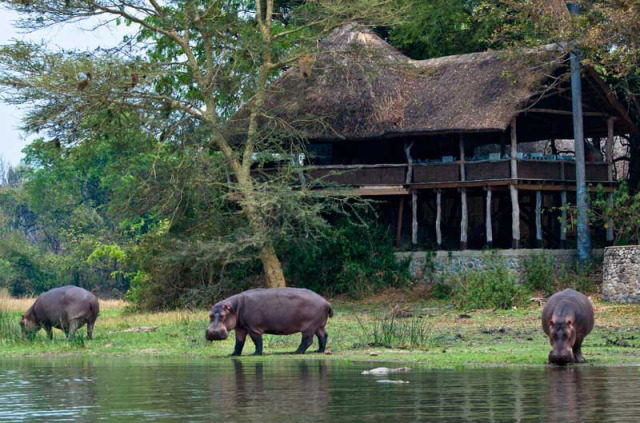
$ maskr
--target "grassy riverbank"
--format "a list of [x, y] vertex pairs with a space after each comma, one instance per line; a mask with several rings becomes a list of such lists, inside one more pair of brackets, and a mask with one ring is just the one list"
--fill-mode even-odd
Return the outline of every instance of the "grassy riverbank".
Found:
[[[328, 324], [330, 354], [323, 357], [333, 359], [410, 362], [421, 362], [432, 367], [454, 367], [459, 366], [544, 364], [549, 347], [540, 328], [539, 319], [541, 308], [536, 302], [529, 307], [508, 311], [488, 310], [462, 311], [437, 302], [414, 300], [420, 293], [388, 292], [383, 295], [356, 302], [333, 300], [335, 315]], [[12, 299], [0, 297], [0, 356], [78, 355], [95, 356], [165, 356], [225, 358], [233, 349], [233, 339], [211, 343], [204, 340], [204, 332], [207, 326], [207, 310], [152, 313], [127, 313], [123, 301], [101, 301], [101, 314], [96, 324], [93, 341], [87, 341], [81, 336], [73, 342], [65, 341], [62, 331], [54, 331], [54, 342], [48, 341], [43, 330], [31, 342], [20, 338], [18, 323], [21, 313], [32, 304], [33, 299]], [[606, 304], [595, 300], [596, 327], [583, 346], [583, 351], [590, 364], [640, 363], [640, 308], [636, 306]], [[296, 349], [300, 336], [269, 336], [265, 338], [265, 357], [245, 359], [254, 360], [289, 359], [299, 357], [287, 354]], [[253, 344], [247, 339], [244, 355], [253, 354]], [[317, 354], [308, 354], [307, 358], [322, 357]], [[309, 350], [318, 348], [316, 342]], [[79, 333], [86, 334], [84, 327]]]

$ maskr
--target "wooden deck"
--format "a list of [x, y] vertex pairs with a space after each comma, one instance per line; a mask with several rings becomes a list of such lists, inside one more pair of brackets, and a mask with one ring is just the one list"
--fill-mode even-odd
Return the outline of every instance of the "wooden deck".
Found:
[[[457, 161], [446, 163], [410, 164], [342, 165], [309, 167], [303, 170], [308, 181], [314, 181], [326, 188], [354, 188], [348, 193], [364, 195], [408, 195], [410, 190], [513, 186], [523, 190], [558, 191], [575, 191], [575, 162], [569, 161], [517, 160], [518, 178], [511, 178], [510, 160], [464, 162]], [[616, 183], [608, 180], [608, 164], [604, 162], [586, 163], [586, 175], [590, 190], [595, 191], [598, 184], [602, 185], [605, 191], [609, 192], [615, 189]]]

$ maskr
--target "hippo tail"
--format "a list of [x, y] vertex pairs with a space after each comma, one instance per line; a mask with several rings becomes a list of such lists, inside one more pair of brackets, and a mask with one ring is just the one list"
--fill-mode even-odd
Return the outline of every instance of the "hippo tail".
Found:
[[328, 314], [329, 317], [333, 317], [334, 313], [333, 315], [333, 310], [331, 305], [329, 305], [329, 309]]

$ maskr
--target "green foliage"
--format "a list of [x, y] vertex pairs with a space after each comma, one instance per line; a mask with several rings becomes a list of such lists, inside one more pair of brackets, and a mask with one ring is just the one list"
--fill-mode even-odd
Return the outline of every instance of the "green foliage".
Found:
[[589, 211], [590, 221], [593, 226], [598, 226], [606, 228], [611, 224], [613, 225], [615, 245], [636, 245], [640, 243], [640, 192], [631, 195], [627, 182], [623, 180], [621, 180], [613, 195], [609, 196], [599, 184], [596, 195], [591, 204], [591, 207]]
[[408, 263], [397, 261], [394, 255], [393, 243], [390, 231], [378, 224], [372, 222], [366, 225], [353, 223], [350, 219], [343, 218], [330, 228], [323, 238], [305, 240], [295, 243], [282, 245], [282, 255], [285, 267], [284, 271], [290, 284], [294, 286], [305, 287], [329, 295], [347, 294], [356, 297], [375, 292], [382, 288], [403, 286], [409, 283]]
[[438, 278], [434, 283], [430, 292], [432, 297], [436, 299], [442, 300], [446, 300], [450, 299], [453, 293], [452, 287], [445, 282], [443, 278]]
[[485, 309], [489, 308], [504, 309], [509, 309], [514, 306], [523, 303], [525, 290], [517, 284], [515, 273], [507, 268], [502, 261], [497, 260], [491, 264], [487, 270], [481, 271], [469, 271], [463, 272], [454, 276], [453, 284], [454, 299], [459, 307], [467, 309]]
[[5, 288], [0, 287], [0, 340], [12, 342], [19, 339], [21, 334], [19, 325], [18, 324], [13, 313], [9, 312], [8, 305], [9, 295], [9, 291]]
[[524, 286], [531, 291], [542, 291], [547, 294], [555, 293], [555, 280], [556, 270], [554, 269], [552, 257], [544, 254], [536, 254], [526, 258], [524, 262], [524, 267], [525, 277]]
[[557, 280], [558, 290], [569, 288], [572, 288], [585, 294], [592, 294], [598, 292], [597, 279], [599, 275], [595, 270], [596, 268], [596, 263], [592, 262], [575, 268], [574, 269], [563, 267], [557, 273]]
[[389, 41], [413, 59], [421, 59], [473, 52], [485, 50], [487, 45], [486, 41], [492, 29], [488, 19], [480, 20], [477, 15], [481, 10], [483, 1], [477, 0], [452, 1], [446, 0], [425, 1], [419, 0], [408, 0], [412, 12], [409, 18], [389, 30]]
[[393, 312], [379, 312], [372, 315], [370, 319], [365, 320], [360, 318], [356, 315], [356, 319], [360, 327], [362, 338], [364, 342], [360, 342], [360, 345], [374, 347], [412, 349], [427, 348], [432, 344], [432, 329], [433, 323], [426, 319], [415, 316], [408, 318], [397, 318]]

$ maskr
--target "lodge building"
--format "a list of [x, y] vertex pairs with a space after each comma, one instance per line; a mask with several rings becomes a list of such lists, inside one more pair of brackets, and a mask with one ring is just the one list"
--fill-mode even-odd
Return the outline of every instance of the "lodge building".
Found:
[[[321, 181], [324, 189], [340, 187], [353, 194], [384, 200], [386, 206], [382, 218], [395, 229], [397, 245], [446, 249], [518, 248], [568, 248], [574, 241], [565, 224], [563, 204], [574, 203], [576, 166], [573, 152], [564, 148], [573, 137], [568, 51], [557, 45], [507, 52], [484, 52], [417, 61], [408, 58], [370, 31], [344, 26], [322, 41], [319, 54], [307, 69], [301, 66], [289, 69], [270, 85], [265, 110], [272, 124], [305, 138], [308, 143], [303, 183], [314, 185]], [[616, 186], [613, 162], [613, 137], [637, 131], [622, 105], [594, 71], [585, 66], [582, 73], [584, 136], [587, 143], [586, 180], [591, 192], [599, 185], [610, 193]], [[613, 240], [612, 229], [591, 228], [595, 244]]]

